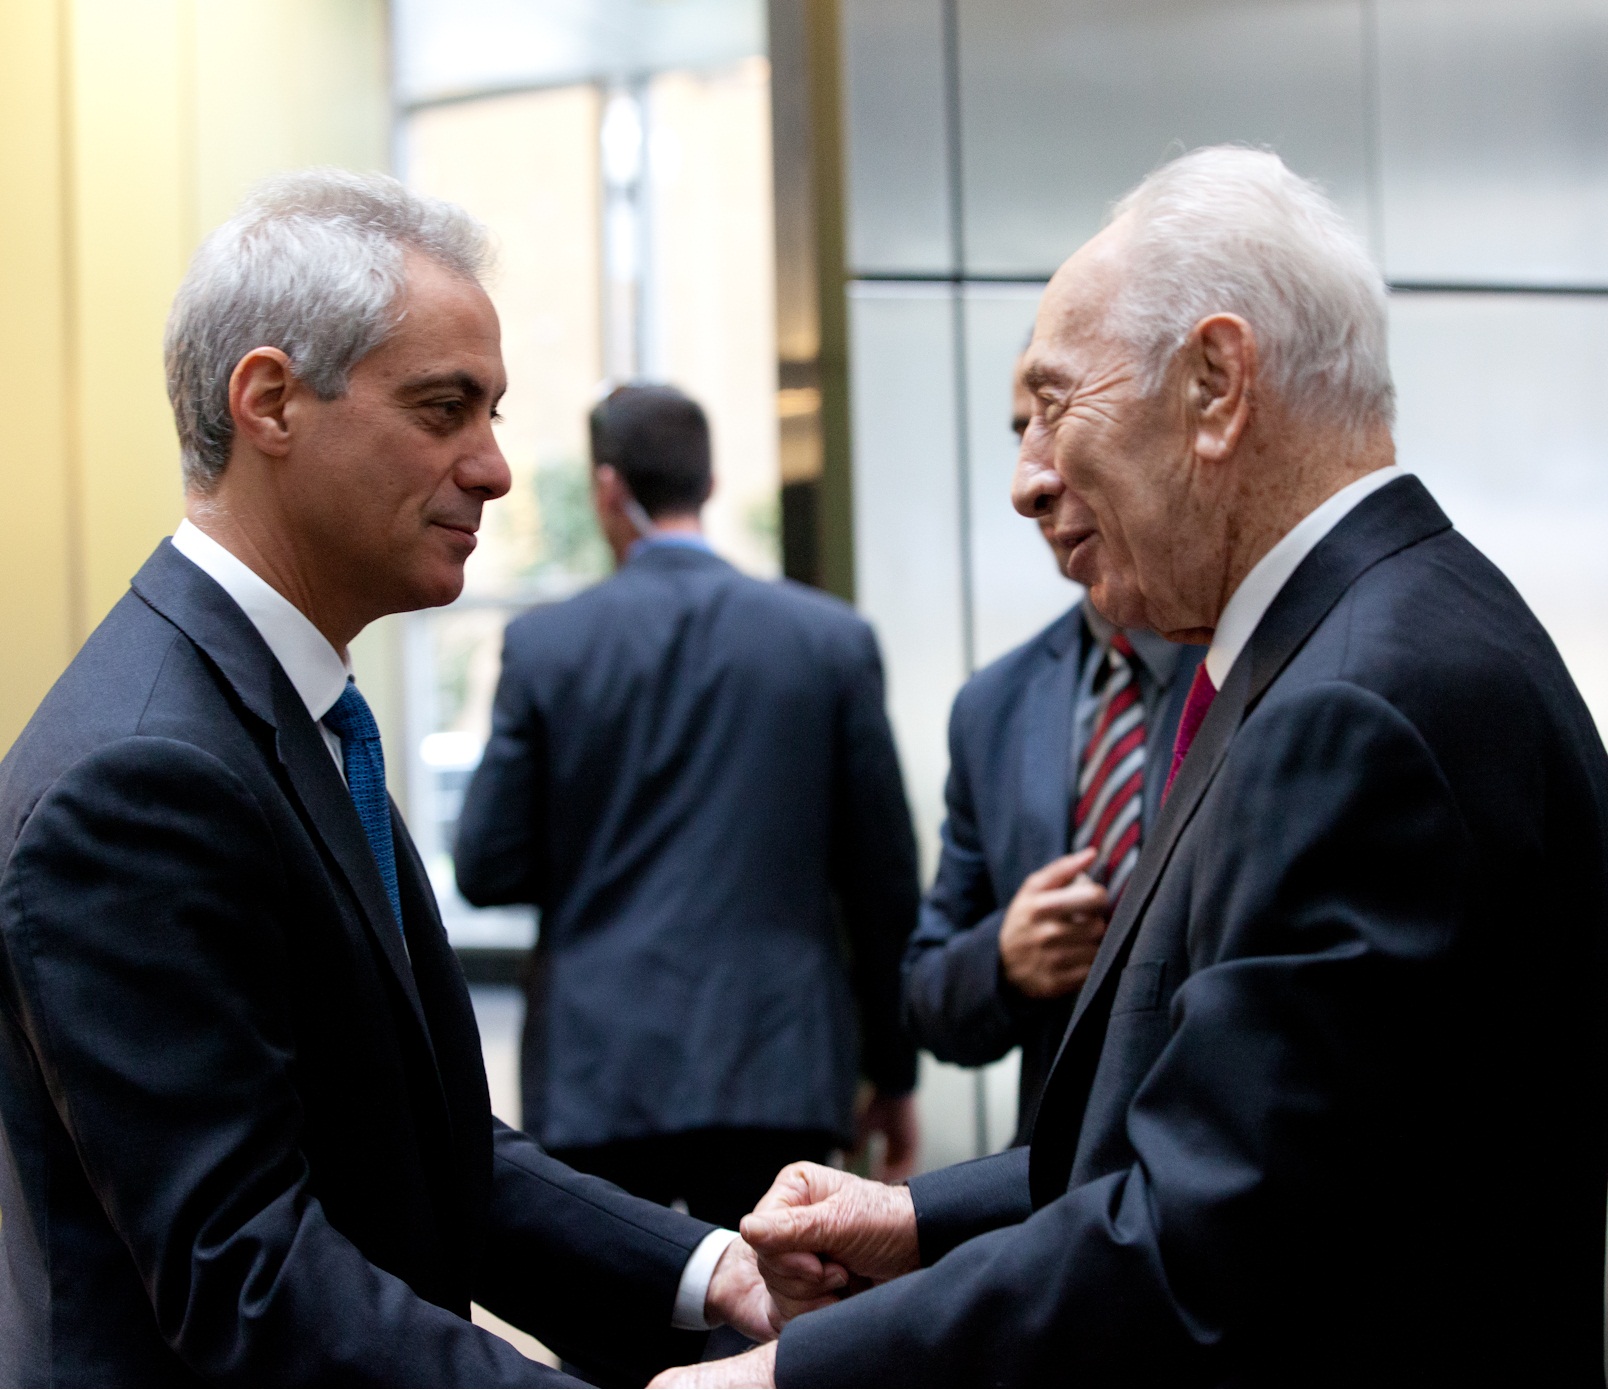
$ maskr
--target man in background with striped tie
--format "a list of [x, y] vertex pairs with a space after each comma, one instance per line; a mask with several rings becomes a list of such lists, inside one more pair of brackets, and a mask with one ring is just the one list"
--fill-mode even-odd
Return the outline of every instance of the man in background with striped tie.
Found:
[[[975, 674], [956, 696], [949, 731], [951, 761], [939, 867], [907, 951], [904, 970], [905, 1021], [912, 1038], [942, 1060], [977, 1067], [1021, 1049], [1015, 1146], [1028, 1141], [1042, 1088], [1080, 989], [1158, 808], [1185, 694], [1205, 649], [1174, 644], [1144, 629], [1117, 630], [1084, 598], [1034, 637]], [[1033, 412], [1018, 360], [1013, 377], [1011, 429], [1020, 440]], [[1038, 526], [1064, 575], [1069, 555], [1043, 518]]]

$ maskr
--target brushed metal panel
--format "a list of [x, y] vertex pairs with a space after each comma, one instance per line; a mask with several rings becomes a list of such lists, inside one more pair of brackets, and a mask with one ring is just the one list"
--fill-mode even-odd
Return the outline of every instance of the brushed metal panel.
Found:
[[1381, 0], [1379, 7], [1379, 113], [1384, 261], [1393, 279], [1534, 284], [1608, 284], [1608, 5], [1597, 0]]
[[968, 457], [967, 461], [976, 664], [980, 667], [1022, 643], [1079, 600], [1082, 590], [1062, 576], [1035, 523], [1014, 511], [1009, 495], [1019, 444], [1010, 427], [1011, 385], [1015, 364], [1030, 332], [1042, 289], [1038, 284], [967, 286], [965, 305]]
[[1099, 228], [1110, 204], [1169, 156], [1204, 144], [1236, 141], [1273, 147], [1300, 173], [1320, 180], [1363, 231], [1369, 226], [1364, 9], [1358, 0], [959, 0], [960, 99], [967, 272], [1043, 277]]
[[954, 269], [945, 109], [941, 0], [843, 0], [841, 20], [844, 85], [847, 203], [846, 220], [847, 260], [851, 273], [949, 273]]
[[925, 876], [934, 870], [947, 762], [947, 722], [950, 703], [964, 676], [960, 497], [955, 426], [952, 290], [947, 286], [859, 284], [850, 287], [849, 307], [856, 605], [879, 634], [885, 664], [889, 707], [917, 827]]

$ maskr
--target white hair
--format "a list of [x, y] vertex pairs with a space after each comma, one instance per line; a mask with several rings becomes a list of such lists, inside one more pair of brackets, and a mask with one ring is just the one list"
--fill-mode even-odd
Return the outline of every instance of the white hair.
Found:
[[490, 261], [486, 231], [459, 207], [412, 193], [393, 178], [316, 168], [269, 179], [256, 187], [235, 217], [214, 231], [197, 250], [174, 300], [164, 339], [167, 385], [180, 439], [185, 483], [190, 488], [206, 491], [223, 475], [235, 435], [229, 404], [229, 381], [238, 361], [259, 346], [285, 351], [295, 375], [325, 401], [343, 396], [354, 364], [385, 341], [400, 320], [406, 252], [411, 250], [478, 284]]
[[1139, 356], [1140, 388], [1148, 395], [1160, 388], [1175, 354], [1200, 320], [1223, 311], [1244, 317], [1256, 336], [1261, 383], [1291, 410], [1349, 431], [1363, 432], [1393, 422], [1394, 394], [1388, 359], [1386, 285], [1362, 241], [1319, 186], [1294, 174], [1275, 153], [1236, 146], [1199, 148], [1160, 167], [1113, 207], [1110, 221], [1126, 217], [1131, 227], [1122, 284], [1113, 305], [1111, 328]]

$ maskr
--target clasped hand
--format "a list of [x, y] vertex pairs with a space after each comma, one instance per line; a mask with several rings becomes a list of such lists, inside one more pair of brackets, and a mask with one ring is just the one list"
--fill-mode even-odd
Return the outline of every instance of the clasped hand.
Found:
[[[872, 1182], [841, 1171], [811, 1163], [795, 1163], [782, 1170], [769, 1192], [740, 1226], [744, 1242], [742, 1261], [752, 1258], [766, 1290], [766, 1320], [775, 1336], [793, 1317], [828, 1305], [841, 1297], [918, 1268], [919, 1252], [914, 1208], [909, 1189]], [[774, 1385], [776, 1348], [772, 1343], [730, 1359], [668, 1370], [651, 1383], [656, 1387], [725, 1387]], [[743, 1306], [752, 1310], [755, 1296], [750, 1292]], [[738, 1327], [751, 1336], [746, 1317]]]
[[1015, 988], [1030, 999], [1062, 998], [1080, 988], [1088, 976], [1106, 930], [1111, 907], [1106, 889], [1087, 877], [1097, 852], [1091, 847], [1058, 858], [1028, 876], [1008, 906], [1000, 929], [999, 948], [1003, 974]]

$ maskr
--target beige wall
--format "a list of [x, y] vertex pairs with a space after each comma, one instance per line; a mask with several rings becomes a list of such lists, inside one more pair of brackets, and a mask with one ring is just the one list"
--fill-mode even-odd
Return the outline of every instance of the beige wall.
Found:
[[[0, 553], [0, 751], [7, 747], [80, 642], [125, 589], [129, 577], [181, 514], [177, 451], [163, 386], [160, 341], [169, 301], [195, 243], [228, 214], [250, 183], [270, 172], [319, 162], [372, 170], [388, 165], [390, 125], [386, 4], [375, 0], [0, 0], [0, 374], [10, 405], [0, 439], [0, 480], [9, 524]], [[392, 642], [384, 631], [366, 637], [357, 659], [383, 724], [395, 725]]]

